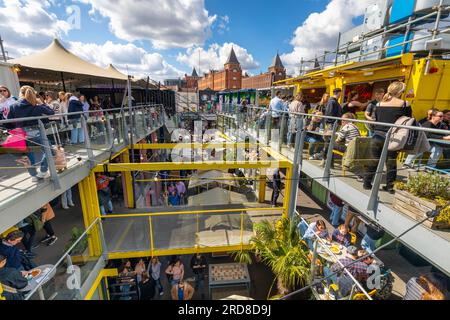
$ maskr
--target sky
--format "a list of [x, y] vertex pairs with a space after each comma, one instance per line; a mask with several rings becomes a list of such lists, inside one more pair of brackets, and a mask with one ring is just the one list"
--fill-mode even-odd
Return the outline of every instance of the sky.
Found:
[[121, 71], [139, 77], [148, 77], [160, 81], [169, 78], [177, 78], [191, 73], [194, 66], [202, 74], [212, 69], [221, 70], [233, 46], [244, 71], [253, 74], [265, 73], [278, 51], [289, 75], [298, 74], [301, 58], [309, 59], [335, 47], [338, 33], [349, 30], [360, 21], [365, 8], [372, 0], [72, 0], [0, 0], [0, 33], [9, 56], [15, 58], [31, 54], [48, 46], [54, 38], [59, 38], [67, 49], [82, 58], [103, 67], [111, 63]]

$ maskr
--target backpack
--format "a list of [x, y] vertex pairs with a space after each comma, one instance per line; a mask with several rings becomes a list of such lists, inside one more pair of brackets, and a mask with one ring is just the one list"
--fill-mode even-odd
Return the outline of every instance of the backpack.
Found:
[[[395, 127], [391, 129], [391, 137], [390, 135], [388, 150], [391, 151], [404, 151], [417, 154], [429, 150], [430, 146], [423, 131], [412, 130], [404, 128]], [[398, 125], [420, 127], [420, 124], [413, 118], [402, 116], [397, 120], [395, 124]], [[417, 143], [420, 141], [420, 144]]]

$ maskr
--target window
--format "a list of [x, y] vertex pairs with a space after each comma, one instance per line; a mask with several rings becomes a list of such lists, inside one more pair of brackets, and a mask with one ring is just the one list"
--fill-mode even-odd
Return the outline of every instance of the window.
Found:
[[237, 78], [235, 77], [233, 77], [233, 80], [237, 80]]
[[233, 72], [236, 73], [238, 72], [237, 69], [233, 69]]

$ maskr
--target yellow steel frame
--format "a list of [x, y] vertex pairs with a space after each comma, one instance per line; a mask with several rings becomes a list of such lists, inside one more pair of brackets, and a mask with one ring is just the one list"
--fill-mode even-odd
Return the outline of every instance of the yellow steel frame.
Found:
[[[291, 186], [292, 170], [292, 163], [285, 157], [268, 147], [262, 147], [263, 151], [273, 159], [249, 162], [245, 161], [204, 162], [182, 163], [132, 163], [102, 164], [95, 167], [89, 177], [82, 181], [79, 185], [84, 218], [86, 227], [90, 225], [94, 220], [100, 217], [99, 203], [96, 189], [95, 172], [104, 172], [106, 164], [108, 172], [122, 172], [127, 190], [127, 199], [129, 204], [133, 203], [131, 171], [148, 171], [152, 172], [164, 170], [207, 170], [248, 169], [260, 169], [262, 173], [260, 177], [260, 199], [265, 200], [266, 179], [265, 174], [266, 169], [271, 168], [286, 169], [286, 194], [288, 194]], [[168, 212], [160, 214], [151, 214], [147, 213], [137, 214], [109, 215], [101, 218], [107, 219], [139, 217], [148, 217], [150, 232], [150, 250], [135, 252], [116, 252], [108, 254], [108, 259], [113, 259], [162, 255], [185, 254], [216, 252], [220, 252], [250, 249], [250, 245], [241, 244], [233, 246], [223, 246], [211, 248], [191, 248], [155, 250], [153, 242], [152, 217], [164, 215], [197, 214], [208, 213], [224, 213], [254, 211], [276, 211], [283, 210], [283, 215], [287, 217], [289, 199], [285, 196], [283, 208], [254, 208], [207, 211]], [[150, 150], [199, 147], [208, 148], [220, 147], [224, 144], [148, 144], [134, 145], [134, 150]], [[99, 255], [102, 249], [98, 227], [96, 227], [89, 239], [89, 247], [94, 255]], [[259, 147], [259, 144], [243, 143], [236, 143], [234, 147]], [[129, 148], [120, 153], [125, 160], [129, 158]], [[244, 238], [241, 228], [241, 240]]]
[[198, 252], [201, 253], [214, 253], [236, 251], [247, 250], [251, 250], [251, 245], [243, 245], [239, 244], [241, 245], [227, 246], [209, 247], [201, 248], [203, 247], [183, 248], [171, 249], [138, 251], [120, 252], [108, 253], [108, 259], [123, 259], [140, 258], [156, 256], [186, 255], [194, 254]]
[[[80, 196], [84, 220], [86, 230], [96, 219], [100, 218], [100, 208], [98, 199], [95, 176], [92, 171], [89, 176], [79, 183]], [[88, 245], [92, 256], [97, 256], [101, 255], [102, 251], [101, 239], [99, 227], [100, 226], [96, 225], [91, 228], [90, 233], [90, 237], [88, 237]]]
[[[94, 282], [94, 283], [84, 298], [84, 300], [91, 300], [94, 294], [100, 285], [102, 280], [108, 277], [117, 277], [118, 275], [118, 270], [116, 269], [103, 269], [99, 274]], [[106, 293], [108, 297], [109, 297], [108, 293]]]
[[[255, 162], [237, 161], [226, 161], [222, 162], [209, 161], [205, 162], [188, 162], [184, 163], [176, 162], [167, 163], [163, 162], [153, 163], [138, 163], [106, 164], [108, 172], [138, 171], [156, 171], [167, 170], [171, 171], [180, 170], [218, 170], [237, 169], [241, 168], [246, 169], [271, 168], [278, 168], [282, 169], [291, 167], [292, 165], [290, 161], [259, 161]], [[93, 172], [104, 172], [104, 165], [98, 165], [93, 170]]]
[[[129, 171], [122, 171], [122, 176], [124, 180], [125, 188], [124, 192], [125, 198], [128, 208], [133, 208], [134, 200], [133, 184], [132, 179], [132, 173]], [[122, 156], [122, 162], [124, 162], [124, 159], [129, 159], [130, 155], [129, 149], [126, 149]]]

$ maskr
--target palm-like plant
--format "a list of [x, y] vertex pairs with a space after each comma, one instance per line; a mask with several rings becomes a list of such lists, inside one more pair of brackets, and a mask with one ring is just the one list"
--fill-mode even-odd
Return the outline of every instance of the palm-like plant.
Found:
[[[254, 253], [261, 258], [261, 261], [267, 264], [275, 275], [277, 283], [278, 295], [283, 296], [297, 288], [305, 285], [310, 274], [311, 263], [308, 256], [309, 252], [308, 246], [301, 238], [297, 225], [297, 220], [283, 218], [275, 224], [266, 220], [255, 225], [255, 235], [250, 241]], [[240, 252], [235, 253], [235, 259], [244, 263], [251, 261], [250, 252]]]

